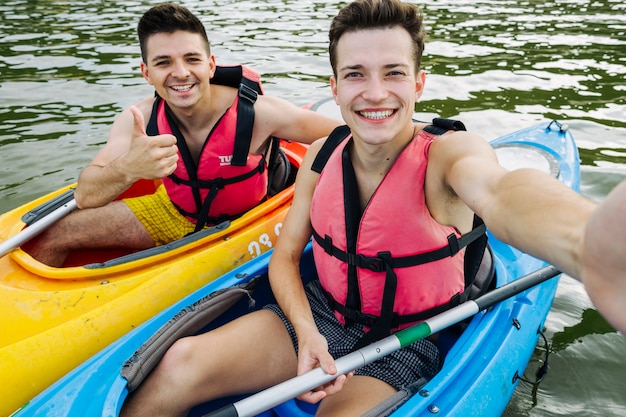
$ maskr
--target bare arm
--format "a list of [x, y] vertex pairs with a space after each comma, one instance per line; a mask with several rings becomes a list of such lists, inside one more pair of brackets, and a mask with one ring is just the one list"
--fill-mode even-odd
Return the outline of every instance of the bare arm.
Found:
[[[335, 374], [336, 370], [333, 359], [328, 352], [328, 346], [326, 340], [319, 332], [312, 316], [310, 305], [307, 299], [299, 272], [299, 265], [302, 252], [311, 237], [312, 231], [309, 212], [312, 195], [319, 175], [310, 169], [311, 164], [321, 145], [321, 141], [313, 144], [308, 152], [298, 173], [296, 181], [294, 201], [287, 215], [269, 265], [269, 275], [273, 292], [279, 304], [293, 325], [297, 335], [299, 348], [298, 363], [298, 375], [320, 366], [329, 374]], [[319, 390], [304, 394], [298, 398], [314, 403], [329, 395], [341, 389], [347, 377], [340, 375], [336, 380]]]
[[607, 320], [621, 332], [626, 334], [626, 317], [623, 310], [626, 303], [626, 238], [624, 208], [626, 204], [626, 181], [622, 183], [599, 205], [585, 198], [548, 175], [533, 169], [505, 170], [498, 165], [491, 149], [469, 135], [461, 140], [449, 143], [441, 153], [448, 164], [445, 173], [445, 181], [468, 206], [483, 219], [492, 232], [501, 240], [550, 263], [569, 275], [582, 281], [592, 301]]
[[444, 173], [445, 182], [471, 210], [481, 216], [489, 228], [499, 239], [548, 262], [570, 275], [577, 277], [581, 276], [584, 227], [594, 207], [593, 203], [548, 175], [534, 169], [523, 169], [508, 171], [499, 165], [493, 151], [487, 142], [476, 136], [466, 133], [459, 134], [455, 133], [438, 144], [438, 161], [441, 157], [440, 166], [446, 167]]
[[139, 179], [158, 179], [170, 174], [176, 168], [177, 155], [176, 140], [174, 136], [170, 135], [147, 136], [145, 129], [145, 121], [144, 114], [138, 107], [132, 106], [120, 114], [112, 126], [108, 141], [89, 165], [81, 173], [79, 177], [75, 195], [79, 208], [95, 207], [102, 206], [109, 203]]
[[255, 131], [259, 127], [263, 132], [262, 137], [274, 136], [303, 143], [309, 144], [318, 139], [329, 135], [332, 130], [337, 126], [345, 124], [342, 120], [329, 117], [317, 112], [301, 108], [281, 98], [268, 96], [259, 96], [255, 108], [256, 112], [255, 123]]

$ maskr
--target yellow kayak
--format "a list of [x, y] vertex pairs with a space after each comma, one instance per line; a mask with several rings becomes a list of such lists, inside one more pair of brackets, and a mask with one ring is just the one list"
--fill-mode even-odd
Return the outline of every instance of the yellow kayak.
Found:
[[[135, 253], [101, 250], [72, 253], [65, 267], [53, 268], [36, 261], [27, 252], [27, 245], [13, 249], [0, 257], [0, 377], [4, 390], [0, 399], [0, 416], [7, 416], [59, 378], [124, 334], [197, 289], [241, 264], [262, 254], [273, 246], [293, 196], [293, 184], [238, 219], [209, 228], [167, 245]], [[66, 187], [15, 209], [0, 216], [0, 242], [8, 243], [12, 238], [33, 228], [36, 223], [25, 228], [23, 216], [45, 203], [71, 193], [71, 187]], [[301, 144], [282, 141], [281, 146], [295, 172], [300, 165], [307, 147]], [[138, 184], [129, 190], [135, 195], [153, 192], [158, 184], [151, 181]]]

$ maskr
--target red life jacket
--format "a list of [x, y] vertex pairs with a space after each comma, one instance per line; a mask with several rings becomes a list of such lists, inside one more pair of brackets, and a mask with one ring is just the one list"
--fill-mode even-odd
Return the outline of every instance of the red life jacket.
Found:
[[[423, 187], [427, 165], [428, 149], [438, 133], [423, 129], [403, 150], [371, 198], [365, 210], [361, 213], [355, 175], [347, 151], [350, 134], [345, 126], [342, 131], [332, 132], [313, 164], [312, 169], [321, 173], [313, 195], [310, 214], [313, 231], [313, 251], [320, 282], [337, 317], [343, 323], [349, 321], [363, 324], [370, 331], [359, 347], [418, 321], [423, 320], [464, 300], [467, 284], [466, 279], [465, 246], [477, 239], [484, 240], [482, 250], [487, 245], [484, 224], [463, 236], [453, 227], [442, 225], [432, 218], [426, 205]], [[397, 214], [400, 205], [402, 216]]]
[[258, 94], [263, 94], [259, 75], [249, 68], [242, 66], [218, 67], [210, 83], [231, 86], [239, 89], [237, 98], [215, 125], [206, 139], [197, 163], [193, 159], [186, 142], [169, 110], [166, 102], [157, 96], [147, 128], [148, 135], [165, 134], [173, 134], [177, 139], [179, 158], [175, 172], [162, 180], [171, 201], [180, 213], [196, 224], [196, 232], [208, 224], [215, 224], [221, 221], [237, 218], [266, 199], [268, 183], [266, 155], [251, 155], [249, 151], [254, 120], [254, 104]]

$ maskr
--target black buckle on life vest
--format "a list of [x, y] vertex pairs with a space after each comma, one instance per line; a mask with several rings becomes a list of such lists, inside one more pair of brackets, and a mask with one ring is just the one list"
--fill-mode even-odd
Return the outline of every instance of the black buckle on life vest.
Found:
[[332, 239], [329, 235], [325, 235], [323, 242], [319, 242], [322, 247], [323, 247], [324, 251], [332, 256], [333, 254], [333, 243]]
[[224, 178], [220, 177], [214, 179], [209, 181], [211, 189], [220, 190], [224, 189], [228, 182]]
[[338, 302], [337, 302], [329, 292], [322, 288], [322, 291], [332, 310], [338, 312], [345, 317], [347, 323], [348, 322], [358, 323], [365, 326], [372, 327], [376, 321], [380, 317], [369, 314], [367, 314], [355, 309], [349, 308]]
[[347, 322], [352, 322], [361, 324], [365, 326], [370, 327], [374, 326], [379, 317], [372, 315], [364, 313], [360, 311], [347, 308], [343, 308], [340, 312], [345, 318]]
[[455, 234], [450, 234], [447, 238], [451, 254], [450, 256], [454, 256], [455, 254], [459, 252], [460, 248], [459, 241]]
[[348, 264], [359, 267], [368, 269], [374, 272], [381, 272], [385, 270], [385, 262], [382, 258], [376, 257], [367, 257], [360, 254], [356, 254], [348, 253]]
[[255, 90], [243, 83], [240, 84], [239, 93], [240, 98], [244, 98], [251, 103], [254, 104], [257, 99], [258, 95], [258, 94]]

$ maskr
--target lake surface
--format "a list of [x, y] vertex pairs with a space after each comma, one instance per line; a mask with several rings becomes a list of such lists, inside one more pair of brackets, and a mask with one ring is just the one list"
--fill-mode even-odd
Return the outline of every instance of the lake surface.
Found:
[[[626, 178], [626, 4], [621, 0], [582, 0], [514, 1], [430, 0], [421, 2], [430, 32], [423, 63], [427, 74], [426, 91], [417, 110], [462, 119], [468, 128], [489, 140], [518, 129], [552, 118], [568, 124], [577, 140], [582, 162], [582, 194], [599, 202], [618, 183]], [[74, 181], [106, 140], [109, 127], [119, 110], [153, 93], [139, 73], [139, 50], [134, 32], [138, 18], [155, 1], [4, 0], [0, 6], [0, 214]], [[247, 63], [263, 74], [266, 94], [278, 95], [302, 105], [330, 96], [328, 84], [327, 29], [340, 4], [321, 0], [197, 1], [182, 2], [200, 16], [207, 28], [219, 64]], [[520, 384], [504, 415], [508, 416], [626, 416], [626, 339], [610, 328], [594, 309], [580, 283], [563, 276], [545, 331], [550, 343], [549, 372], [535, 393], [530, 385]], [[540, 341], [527, 374], [531, 377], [546, 349]]]

